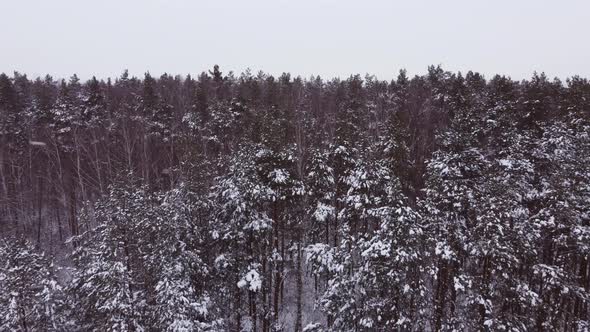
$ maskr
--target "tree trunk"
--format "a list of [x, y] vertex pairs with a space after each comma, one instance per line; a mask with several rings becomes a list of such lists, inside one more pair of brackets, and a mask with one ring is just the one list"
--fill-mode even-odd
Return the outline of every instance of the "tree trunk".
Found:
[[[76, 213], [76, 187], [73, 177], [71, 180], [71, 184], [69, 202], [69, 214], [70, 228], [71, 236], [75, 236], [79, 235], [78, 228], [78, 223]], [[77, 241], [74, 241], [73, 244], [74, 247], [77, 247]]]
[[447, 268], [446, 263], [441, 261], [439, 264], [439, 268], [437, 278], [437, 284], [436, 288], [434, 306], [435, 306], [434, 325], [434, 331], [441, 331], [444, 312], [445, 302], [445, 297], [447, 289]]
[[301, 239], [299, 239], [297, 246], [297, 255], [296, 278], [296, 284], [297, 288], [296, 303], [297, 308], [295, 324], [294, 331], [297, 332], [302, 332], [302, 325], [303, 295], [302, 297], [303, 289], [302, 266], [302, 262]]
[[37, 214], [37, 246], [40, 246], [41, 242], [41, 231], [42, 215], [43, 193], [43, 178], [42, 176], [38, 176], [38, 198], [37, 209], [38, 207]]
[[[240, 309], [241, 305], [241, 291], [238, 287], [237, 289], [237, 293], [235, 306], [236, 316], [236, 331], [240, 331], [242, 330], [241, 325], [241, 313]], [[235, 284], [237, 285], [237, 281]]]

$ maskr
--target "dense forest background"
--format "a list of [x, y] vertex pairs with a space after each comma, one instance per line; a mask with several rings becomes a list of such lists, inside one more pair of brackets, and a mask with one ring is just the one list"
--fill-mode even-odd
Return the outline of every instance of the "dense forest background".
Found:
[[563, 82], [537, 74], [520, 82], [499, 75], [487, 80], [477, 73], [451, 73], [433, 65], [425, 75], [408, 77], [404, 70], [391, 82], [355, 75], [345, 80], [266, 75], [262, 73], [223, 74], [217, 66], [199, 76], [130, 77], [126, 71], [114, 81], [42, 78], [32, 79], [18, 73], [0, 76], [0, 331], [519, 331], [589, 331], [590, 322], [590, 82], [577, 76]]

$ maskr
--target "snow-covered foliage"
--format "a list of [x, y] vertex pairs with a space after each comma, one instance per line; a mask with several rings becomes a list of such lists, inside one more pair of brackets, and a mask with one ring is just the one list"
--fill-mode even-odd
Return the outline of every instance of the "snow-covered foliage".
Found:
[[154, 328], [172, 331], [192, 331], [207, 330], [213, 320], [209, 318], [210, 299], [204, 285], [209, 276], [209, 269], [200, 256], [200, 250], [204, 244], [203, 229], [192, 223], [190, 218], [196, 209], [190, 196], [182, 188], [163, 194], [148, 193], [144, 188], [131, 188], [121, 184], [110, 190], [109, 195], [97, 202], [85, 216], [87, 231], [71, 240], [77, 248], [74, 253], [74, 261], [78, 268], [69, 290], [75, 297], [76, 306], [82, 309], [83, 316], [79, 317], [82, 327], [92, 330], [103, 329], [118, 331]]
[[344, 80], [264, 75], [224, 73], [217, 67], [194, 78], [168, 75], [132, 77], [126, 72], [114, 81], [41, 78], [30, 81], [24, 74], [0, 75], [0, 331], [569, 331], [588, 331], [590, 322], [590, 82], [577, 76], [563, 82], [538, 74], [520, 83], [499, 75], [488, 80], [476, 73], [451, 73], [432, 65], [426, 75], [409, 77], [404, 70], [391, 82], [356, 75]]
[[72, 327], [68, 319], [69, 315], [68, 306], [62, 285], [57, 282], [55, 269], [51, 260], [35, 249], [33, 245], [26, 240], [2, 239], [0, 243], [0, 331], [64, 331]]

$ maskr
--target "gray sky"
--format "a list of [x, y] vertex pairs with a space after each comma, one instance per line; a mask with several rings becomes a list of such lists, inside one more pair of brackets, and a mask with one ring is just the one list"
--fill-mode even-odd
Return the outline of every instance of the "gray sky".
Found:
[[249, 67], [254, 72], [261, 70], [274, 74], [286, 72], [307, 77], [315, 73], [327, 78], [336, 76], [345, 77], [353, 73], [371, 73], [382, 79], [394, 78], [402, 67], [412, 74], [423, 74], [429, 64], [441, 64], [446, 70], [477, 70], [488, 77], [497, 72], [517, 79], [528, 78], [535, 71], [545, 71], [548, 76], [564, 78], [576, 74], [590, 78], [590, 0], [489, 0], [386, 1], [356, 0], [242, 0], [238, 1], [130, 0], [0, 0], [0, 72], [11, 73], [15, 70], [34, 76], [48, 73], [56, 77], [67, 77], [76, 72], [81, 78], [117, 76], [127, 67], [133, 75], [142, 75], [146, 70], [156, 75], [166, 72], [174, 74], [200, 73], [218, 63], [224, 73], [231, 70], [238, 73]]

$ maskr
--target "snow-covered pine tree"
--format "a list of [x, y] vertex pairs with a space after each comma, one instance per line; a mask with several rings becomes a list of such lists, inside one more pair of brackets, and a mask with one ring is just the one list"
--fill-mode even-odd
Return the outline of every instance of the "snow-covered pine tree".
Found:
[[478, 185], [482, 180], [487, 163], [478, 142], [479, 138], [478, 111], [468, 103], [466, 87], [463, 76], [451, 77], [452, 85], [445, 91], [445, 95], [437, 95], [436, 99], [444, 100], [445, 106], [452, 110], [449, 115], [451, 121], [450, 128], [439, 136], [439, 148], [427, 164], [425, 198], [421, 203], [428, 230], [428, 238], [433, 249], [432, 258], [434, 273], [432, 277], [432, 305], [431, 322], [433, 330], [473, 329], [472, 322], [461, 321], [465, 318], [474, 317], [473, 312], [466, 316], [459, 313], [464, 305], [471, 305], [472, 300], [468, 300], [461, 291], [464, 283], [473, 283], [469, 274], [464, 272], [463, 268], [469, 255], [471, 234], [477, 222]]
[[109, 195], [95, 204], [84, 217], [86, 232], [73, 239], [79, 244], [73, 256], [77, 269], [70, 287], [70, 292], [74, 298], [76, 306], [82, 309], [78, 319], [84, 329], [106, 329], [110, 331], [147, 330], [183, 331], [187, 330], [202, 331], [212, 327], [208, 312], [210, 304], [204, 284], [210, 272], [203, 260], [200, 248], [205, 245], [206, 228], [201, 229], [192, 219], [198, 206], [182, 188], [164, 194], [150, 193], [145, 188], [119, 181], [117, 186], [110, 189]]
[[216, 207], [214, 214], [215, 228], [211, 230], [213, 239], [217, 240], [219, 248], [215, 261], [216, 273], [224, 282], [219, 294], [225, 294], [225, 306], [232, 309], [228, 314], [236, 317], [229, 322], [227, 328], [234, 330], [241, 330], [245, 325], [256, 330], [258, 325], [259, 311], [258, 305], [261, 301], [261, 292], [264, 280], [263, 262], [271, 247], [270, 236], [274, 222], [267, 213], [267, 205], [278, 199], [276, 193], [261, 180], [255, 158], [260, 154], [264, 153], [264, 149], [257, 145], [244, 146], [233, 155], [229, 164], [229, 169], [225, 176], [219, 177], [213, 190]]
[[340, 245], [328, 251], [317, 246], [309, 248], [309, 258], [311, 263], [331, 272], [327, 289], [322, 299], [322, 303], [327, 313], [334, 318], [334, 328], [345, 331], [420, 328], [419, 318], [423, 317], [426, 288], [422, 279], [424, 258], [421, 250], [424, 232], [417, 214], [410, 208], [401, 188], [399, 181], [385, 165], [386, 160], [371, 160], [367, 158], [360, 161], [346, 181], [349, 187], [340, 216], [344, 224]]
[[[589, 288], [583, 284], [587, 273], [580, 270], [587, 255], [588, 225], [588, 202], [590, 202], [588, 156], [590, 149], [590, 140], [588, 136], [588, 119], [583, 116], [584, 102], [577, 103], [578, 107], [562, 110], [556, 107], [562, 97], [560, 81], [547, 82], [542, 75], [535, 78], [526, 89], [527, 94], [525, 102], [531, 109], [527, 118], [535, 117], [525, 123], [536, 143], [531, 152], [535, 173], [532, 183], [533, 190], [525, 197], [529, 208], [529, 221], [538, 237], [535, 244], [538, 249], [538, 254], [531, 269], [531, 286], [538, 294], [541, 303], [538, 307], [535, 328], [540, 329], [581, 329], [589, 325], [588, 318], [581, 314], [580, 307], [586, 306], [590, 298]], [[553, 117], [560, 112], [566, 116], [560, 118]], [[536, 102], [542, 97], [541, 105]], [[589, 97], [587, 87], [585, 97]]]
[[10, 239], [6, 238], [0, 240], [0, 331], [69, 331], [73, 326], [69, 325], [69, 313], [65, 295], [61, 286], [57, 281], [56, 271], [51, 260], [37, 250], [29, 241], [22, 239]]

